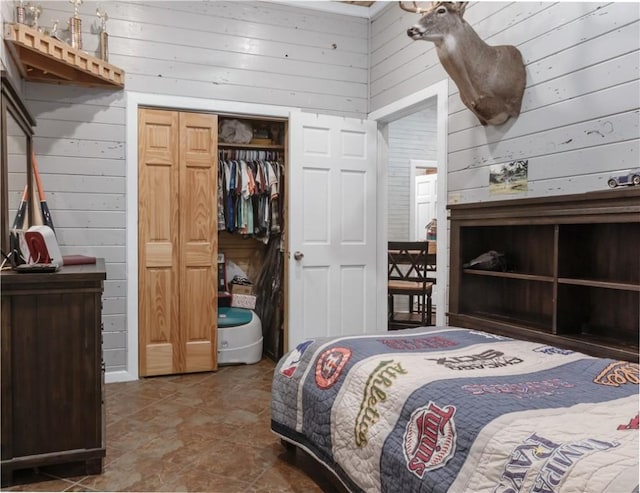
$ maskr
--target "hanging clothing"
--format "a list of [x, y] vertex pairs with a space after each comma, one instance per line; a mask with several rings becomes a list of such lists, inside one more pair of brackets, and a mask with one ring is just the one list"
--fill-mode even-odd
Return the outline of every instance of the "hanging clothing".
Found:
[[219, 151], [218, 179], [218, 229], [254, 237], [266, 243], [271, 235], [283, 231], [282, 218], [282, 198], [284, 169], [281, 159], [280, 153], [268, 151], [223, 149]]

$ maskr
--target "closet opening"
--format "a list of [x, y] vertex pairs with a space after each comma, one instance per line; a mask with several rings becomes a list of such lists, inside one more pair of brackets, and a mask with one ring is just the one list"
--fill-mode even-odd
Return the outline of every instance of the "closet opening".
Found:
[[[239, 307], [253, 310], [260, 321], [263, 339], [261, 355], [277, 360], [283, 353], [285, 302], [284, 289], [285, 285], [286, 217], [286, 154], [287, 120], [254, 117], [219, 116], [218, 169], [218, 247], [219, 261], [224, 267], [226, 285], [219, 293], [219, 307]], [[219, 356], [234, 352], [230, 358], [234, 363], [246, 358], [241, 351], [230, 348], [228, 341], [220, 341]], [[257, 344], [246, 339], [237, 343], [244, 348], [244, 343]]]
[[283, 119], [148, 107], [139, 107], [138, 112], [138, 318], [138, 369], [141, 377], [216, 370], [219, 365], [257, 363], [264, 355], [276, 360], [281, 355], [284, 330], [286, 222], [286, 144], [287, 120]]

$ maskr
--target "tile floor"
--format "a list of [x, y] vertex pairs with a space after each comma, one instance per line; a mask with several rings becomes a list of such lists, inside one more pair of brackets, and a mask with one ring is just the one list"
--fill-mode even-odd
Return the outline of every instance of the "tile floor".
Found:
[[134, 382], [106, 384], [107, 451], [102, 474], [93, 476], [61, 474], [55, 468], [14, 472], [14, 485], [1, 491], [151, 491], [231, 493], [299, 493], [331, 492], [337, 489], [323, 474], [322, 467], [301, 452], [286, 451], [279, 439], [270, 430], [270, 388], [275, 362], [264, 358], [259, 364], [221, 367], [217, 372], [142, 379]]

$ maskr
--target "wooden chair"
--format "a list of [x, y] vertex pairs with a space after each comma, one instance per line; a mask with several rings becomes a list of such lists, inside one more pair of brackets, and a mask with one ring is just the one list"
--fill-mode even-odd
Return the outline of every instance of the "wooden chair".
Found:
[[[430, 244], [435, 242], [419, 241], [388, 241], [388, 309], [389, 313], [388, 320], [389, 329], [431, 325], [432, 300], [431, 296], [435, 280], [432, 276], [435, 263], [435, 252], [430, 254]], [[394, 299], [396, 295], [409, 296], [409, 313], [405, 315], [396, 314], [394, 308]], [[413, 301], [414, 297], [418, 297], [418, 312], [414, 313]]]

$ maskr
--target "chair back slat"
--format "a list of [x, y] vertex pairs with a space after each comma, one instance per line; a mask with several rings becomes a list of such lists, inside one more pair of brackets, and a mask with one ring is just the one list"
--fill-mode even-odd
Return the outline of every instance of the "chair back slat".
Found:
[[432, 257], [436, 256], [429, 253], [429, 242], [425, 241], [388, 241], [388, 280], [397, 281], [428, 282], [433, 282], [433, 279], [428, 277], [428, 273], [432, 270], [428, 267], [434, 263]]

